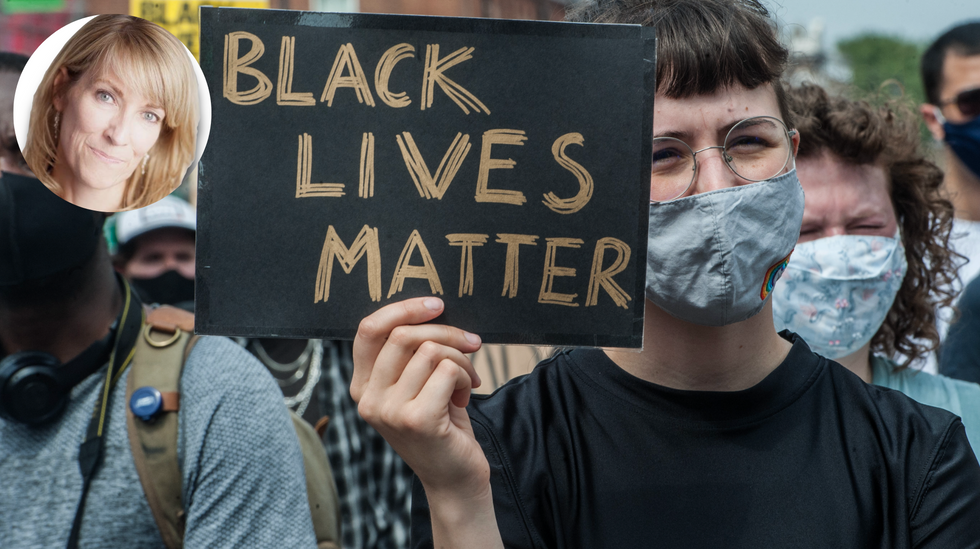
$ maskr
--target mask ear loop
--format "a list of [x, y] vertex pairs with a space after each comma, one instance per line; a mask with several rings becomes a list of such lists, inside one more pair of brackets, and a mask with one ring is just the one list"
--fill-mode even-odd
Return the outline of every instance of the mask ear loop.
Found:
[[941, 124], [945, 124], [948, 122], [947, 121], [943, 115], [940, 108], [937, 106], [933, 106], [933, 109], [934, 115], [939, 123]]
[[905, 246], [904, 239], [902, 233], [902, 227], [901, 220], [897, 219], [895, 236], [894, 237], [898, 242], [898, 246], [902, 251], [903, 255], [905, 252]]

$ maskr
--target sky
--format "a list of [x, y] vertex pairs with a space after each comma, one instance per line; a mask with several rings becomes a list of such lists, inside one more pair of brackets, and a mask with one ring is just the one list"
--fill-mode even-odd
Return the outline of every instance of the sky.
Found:
[[980, 21], [980, 0], [762, 0], [770, 9], [782, 26], [797, 24], [807, 26], [814, 17], [824, 18], [824, 46], [830, 48], [839, 40], [866, 31], [880, 32], [898, 35], [918, 41], [930, 41], [955, 24], [969, 20]]

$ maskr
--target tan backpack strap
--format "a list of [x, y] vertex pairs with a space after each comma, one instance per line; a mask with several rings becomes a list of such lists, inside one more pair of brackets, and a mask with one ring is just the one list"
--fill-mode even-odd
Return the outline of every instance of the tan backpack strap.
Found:
[[[193, 315], [171, 307], [161, 307], [148, 312], [145, 326], [136, 346], [136, 350], [127, 381], [127, 426], [134, 463], [150, 508], [167, 549], [180, 549], [183, 545], [185, 518], [181, 499], [182, 489], [182, 478], [177, 455], [179, 394], [180, 377], [185, 359], [198, 337], [192, 335]], [[160, 391], [163, 398], [162, 412], [147, 422], [137, 418], [128, 406], [132, 393], [142, 387], [152, 387]]]
[[299, 440], [303, 456], [308, 498], [318, 549], [340, 549], [340, 531], [339, 500], [329, 462], [321, 439], [313, 427], [290, 409], [290, 415]]
[[176, 328], [180, 328], [182, 331], [193, 333], [194, 327], [194, 316], [191, 312], [164, 304], [147, 312], [147, 323], [153, 325], [154, 328], [162, 332], [173, 334]]

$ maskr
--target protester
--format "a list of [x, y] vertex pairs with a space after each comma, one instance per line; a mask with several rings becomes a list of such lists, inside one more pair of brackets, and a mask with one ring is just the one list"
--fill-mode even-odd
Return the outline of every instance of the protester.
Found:
[[199, 109], [196, 77], [186, 48], [171, 34], [157, 25], [129, 15], [100, 15], [85, 24], [65, 45], [48, 68], [34, 96], [25, 154], [28, 164], [47, 187], [69, 202], [92, 210], [108, 212], [138, 208], [151, 204], [172, 192], [180, 183], [194, 156]]
[[0, 52], [0, 171], [26, 175], [30, 175], [30, 171], [20, 151], [15, 135], [13, 119], [13, 103], [17, 82], [22, 71], [29, 57], [10, 52]]
[[[921, 61], [921, 71], [927, 103], [920, 107], [925, 123], [936, 140], [944, 142], [945, 185], [955, 208], [951, 248], [969, 260], [958, 270], [959, 278], [953, 285], [954, 294], [959, 295], [963, 288], [980, 274], [980, 21], [957, 25], [939, 37], [925, 52]], [[950, 376], [980, 382], [980, 363], [966, 364], [952, 364], [946, 359], [939, 371]], [[941, 309], [938, 325], [941, 337], [945, 337], [948, 325], [956, 315], [952, 308]], [[967, 356], [955, 350], [947, 355], [961, 357]], [[930, 354], [928, 368], [935, 364], [935, 358]]]
[[[799, 241], [783, 276], [773, 291], [773, 308], [776, 330], [787, 329], [800, 335], [814, 352], [842, 364], [867, 382], [901, 391], [921, 403], [944, 408], [961, 417], [974, 448], [980, 448], [980, 386], [908, 368], [908, 364], [937, 348], [940, 340], [934, 321], [937, 307], [953, 301], [950, 284], [956, 275], [956, 264], [948, 246], [953, 207], [944, 197], [941, 170], [924, 156], [913, 112], [900, 106], [876, 108], [865, 102], [830, 96], [819, 86], [807, 85], [787, 92], [802, 138], [796, 163], [806, 202]], [[900, 365], [889, 358], [898, 352], [906, 362]]]
[[144, 302], [173, 305], [193, 312], [195, 255], [196, 214], [192, 206], [176, 196], [168, 196], [156, 203], [140, 209], [118, 214], [114, 219], [115, 235], [119, 247], [114, 258], [115, 269], [129, 280]]
[[[37, 180], [4, 173], [0, 190], [0, 299], [0, 515], [0, 546], [5, 548], [56, 547], [165, 547], [141, 483], [127, 433], [127, 378], [140, 364], [140, 338], [157, 337], [149, 335], [140, 300], [114, 272], [102, 233], [104, 215], [76, 207], [53, 195]], [[181, 477], [183, 545], [189, 547], [316, 547], [305, 485], [303, 457], [280, 394], [265, 369], [235, 344], [225, 338], [201, 337], [185, 360], [180, 380], [179, 437], [175, 437]]]
[[480, 348], [479, 336], [451, 327], [426, 323], [443, 313], [443, 301], [433, 297], [413, 299], [382, 308], [362, 321], [354, 345], [355, 374], [350, 388], [363, 417], [378, 429], [413, 469], [419, 480], [413, 496], [413, 545], [417, 547], [861, 547], [980, 547], [980, 469], [959, 419], [948, 412], [918, 404], [902, 394], [866, 384], [840, 366], [812, 353], [798, 336], [776, 334], [767, 292], [797, 241], [804, 203], [791, 156], [799, 141], [778, 80], [787, 57], [764, 6], [749, 0], [622, 0], [585, 3], [572, 13], [571, 20], [652, 25], [657, 29], [657, 58], [652, 195], [663, 201], [651, 204], [643, 352], [580, 349], [562, 353], [488, 397], [470, 396], [470, 387], [480, 383], [464, 354]]

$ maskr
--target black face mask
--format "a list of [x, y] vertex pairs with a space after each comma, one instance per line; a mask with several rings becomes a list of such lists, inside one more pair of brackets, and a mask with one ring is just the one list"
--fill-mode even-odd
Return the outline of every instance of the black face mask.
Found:
[[176, 306], [193, 312], [194, 286], [194, 280], [186, 278], [174, 269], [153, 278], [130, 278], [131, 285], [137, 292], [144, 303]]
[[14, 286], [33, 281], [80, 266], [92, 257], [102, 236], [102, 226], [105, 216], [68, 203], [47, 189], [38, 179], [7, 173], [0, 175], [0, 286]]

